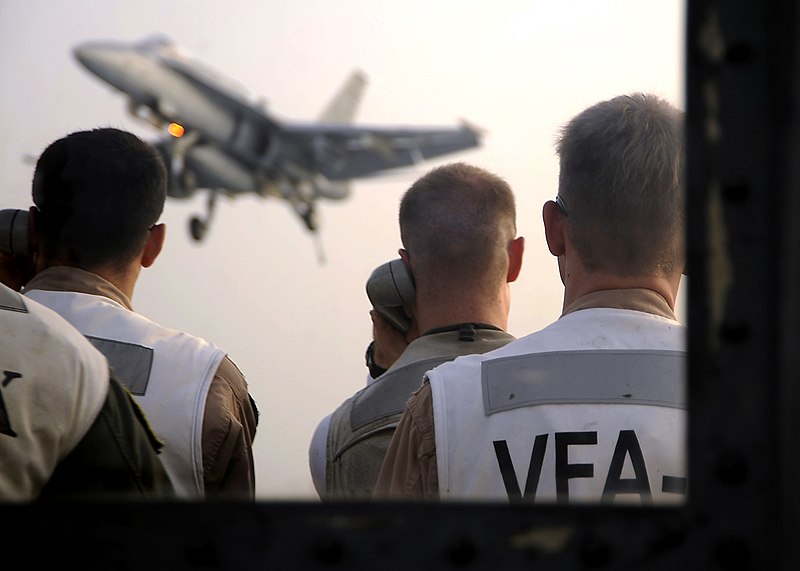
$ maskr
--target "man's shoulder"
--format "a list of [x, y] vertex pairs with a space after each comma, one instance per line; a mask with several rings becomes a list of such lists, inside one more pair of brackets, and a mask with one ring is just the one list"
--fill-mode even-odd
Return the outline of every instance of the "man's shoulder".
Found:
[[[8, 295], [0, 312], [0, 359], [3, 363], [2, 396], [8, 409], [16, 413], [6, 422], [6, 433], [14, 436], [3, 440], [0, 455], [8, 459], [13, 469], [10, 473], [12, 488], [28, 487], [35, 481], [42, 482], [48, 476], [56, 458], [61, 458], [73, 448], [97, 418], [109, 389], [109, 371], [106, 359], [90, 345], [88, 341], [56, 313], [42, 305], [15, 295]], [[7, 491], [8, 478], [0, 479], [0, 497]]]
[[523, 337], [516, 338], [512, 337], [506, 342], [490, 350], [482, 352], [476, 352], [458, 356], [450, 361], [442, 364], [436, 368], [436, 371], [451, 371], [474, 368], [480, 368], [482, 363], [486, 361], [520, 353], [527, 351], [532, 341], [541, 337], [553, 324], [549, 324], [546, 328], [527, 335]]
[[146, 332], [153, 340], [163, 340], [168, 339], [181, 340], [187, 343], [216, 346], [200, 336], [162, 324], [141, 313], [127, 307], [122, 300], [106, 294], [100, 289], [89, 291], [78, 291], [62, 289], [41, 289], [37, 286], [26, 290], [25, 297], [36, 301], [70, 317], [70, 314], [77, 316], [91, 314], [90, 311], [101, 311], [119, 325], [124, 324], [131, 331]]
[[[134, 311], [128, 311], [122, 308], [118, 308], [120, 312], [120, 318], [128, 322], [134, 331], [138, 330], [154, 344], [161, 342], [169, 346], [178, 346], [182, 345], [192, 347], [197, 351], [205, 351], [215, 354], [224, 355], [225, 351], [215, 344], [200, 336], [189, 332], [164, 325], [144, 315]], [[224, 370], [230, 378], [240, 377], [241, 373], [232, 361]]]
[[401, 413], [409, 397], [421, 384], [426, 371], [451, 358], [451, 356], [429, 357], [408, 363], [400, 367], [390, 369], [368, 386], [360, 390], [341, 404], [334, 413], [332, 422], [338, 423], [345, 419], [351, 430], [356, 431], [375, 424], [394, 424]]
[[425, 375], [429, 370], [467, 354], [479, 354], [502, 347], [515, 338], [504, 331], [485, 330], [472, 342], [459, 340], [457, 331], [423, 336], [412, 342], [397, 362], [389, 370], [367, 387], [361, 390], [342, 405], [349, 415], [350, 426], [355, 430], [381, 419], [393, 421], [401, 414], [410, 396], [421, 387]]
[[427, 373], [427, 380], [437, 377], [439, 373], [444, 373], [474, 369], [480, 369], [484, 361], [500, 358], [523, 350], [520, 346], [520, 340], [509, 335], [508, 340], [492, 349], [484, 352], [475, 352], [467, 354], [459, 355], [452, 359], [442, 363]]
[[484, 354], [505, 346], [517, 338], [505, 331], [492, 329], [477, 329], [474, 338], [468, 342], [459, 338], [459, 331], [455, 330], [425, 335], [414, 340], [390, 370], [411, 366], [423, 361], [429, 361], [439, 359], [448, 361], [463, 355]]
[[103, 384], [107, 382], [107, 365], [104, 359], [78, 331], [56, 312], [36, 301], [17, 294], [18, 305], [14, 307], [1, 307], [4, 323], [18, 323], [14, 328], [14, 335], [5, 336], [3, 348], [10, 351], [15, 344], [25, 348], [25, 343], [35, 341], [36, 351], [45, 352], [48, 356], [48, 362], [58, 358], [66, 358], [83, 363], [80, 368], [90, 370], [92, 369], [102, 371]]
[[480, 377], [484, 362], [547, 352], [587, 349], [661, 349], [680, 350], [685, 340], [686, 327], [679, 322], [657, 315], [635, 310], [608, 308], [592, 308], [578, 311], [565, 315], [541, 329], [514, 340], [501, 347], [485, 353], [461, 356], [440, 365], [428, 373], [429, 379]]
[[343, 401], [331, 415], [331, 426], [341, 428], [347, 425], [348, 431], [356, 431], [365, 427], [383, 423], [394, 424], [401, 413], [408, 398], [421, 384], [424, 373], [431, 368], [454, 357], [453, 350], [442, 350], [449, 346], [433, 336], [423, 336], [413, 341], [395, 363], [383, 374], [371, 383]]

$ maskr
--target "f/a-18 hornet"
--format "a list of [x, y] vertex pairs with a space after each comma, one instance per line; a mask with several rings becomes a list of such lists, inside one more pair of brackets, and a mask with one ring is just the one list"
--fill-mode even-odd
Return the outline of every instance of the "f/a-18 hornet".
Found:
[[350, 193], [350, 180], [377, 175], [391, 169], [412, 166], [424, 160], [475, 147], [480, 144], [480, 131], [467, 124], [442, 128], [357, 126], [352, 123], [367, 79], [355, 70], [321, 114], [317, 122], [302, 123], [279, 120], [267, 112], [264, 105], [254, 102], [229, 80], [203, 65], [182, 55], [166, 37], [153, 37], [135, 44], [107, 41], [81, 44], [74, 49], [75, 56], [86, 69], [128, 96], [130, 113], [167, 132], [154, 143], [163, 154], [170, 176], [168, 195], [174, 198], [188, 198], [199, 188], [209, 191], [206, 217], [194, 216], [190, 221], [190, 233], [195, 240], [201, 240], [208, 229], [217, 196], [247, 193], [283, 198], [289, 202], [311, 232], [318, 230], [314, 207], [318, 198], [344, 200]]

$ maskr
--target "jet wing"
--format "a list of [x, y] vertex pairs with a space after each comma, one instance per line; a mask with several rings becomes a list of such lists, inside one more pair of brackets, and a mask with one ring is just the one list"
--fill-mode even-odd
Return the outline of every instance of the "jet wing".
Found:
[[396, 128], [327, 124], [301, 125], [283, 125], [284, 134], [296, 148], [307, 147], [311, 152], [307, 154], [309, 162], [306, 166], [319, 171], [330, 180], [342, 180], [372, 176], [389, 169], [412, 166], [428, 159], [480, 146], [481, 131], [465, 123], [461, 127], [439, 128]]

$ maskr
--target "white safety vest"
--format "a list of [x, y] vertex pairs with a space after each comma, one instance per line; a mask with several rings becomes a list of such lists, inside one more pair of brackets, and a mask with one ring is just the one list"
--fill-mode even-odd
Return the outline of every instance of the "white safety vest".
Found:
[[449, 499], [573, 503], [591, 502], [628, 503], [639, 505], [681, 503], [687, 488], [685, 369], [685, 329], [678, 322], [639, 311], [595, 308], [569, 313], [545, 329], [510, 344], [485, 356], [459, 358], [428, 373], [432, 392], [440, 497]]
[[204, 496], [202, 441], [202, 428], [206, 399], [211, 381], [224, 355], [221, 349], [206, 341], [182, 332], [165, 328], [103, 296], [72, 292], [35, 290], [26, 291], [27, 296], [40, 302], [56, 311], [89, 339], [106, 357], [119, 378], [130, 390], [143, 410], [153, 429], [165, 444], [160, 457], [179, 497], [195, 498]]
[[36, 499], [60, 461], [68, 455], [86, 434], [95, 421], [105, 401], [109, 387], [108, 362], [84, 337], [54, 312], [0, 285], [0, 395], [0, 501], [28, 501]]

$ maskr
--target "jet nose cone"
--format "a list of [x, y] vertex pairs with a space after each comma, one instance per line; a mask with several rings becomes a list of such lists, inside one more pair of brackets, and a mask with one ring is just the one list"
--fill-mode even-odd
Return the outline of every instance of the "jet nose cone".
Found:
[[83, 46], [78, 46], [73, 49], [73, 55], [81, 64], [86, 65], [91, 56], [90, 55], [90, 51], [87, 47]]
[[80, 62], [82, 66], [101, 78], [107, 80], [114, 74], [114, 68], [118, 66], [119, 50], [107, 45], [103, 45], [95, 43], [87, 43], [76, 46], [72, 51], [76, 59]]
[[91, 44], [81, 44], [73, 49], [73, 53], [76, 59], [85, 67], [93, 71], [102, 58], [102, 50]]

